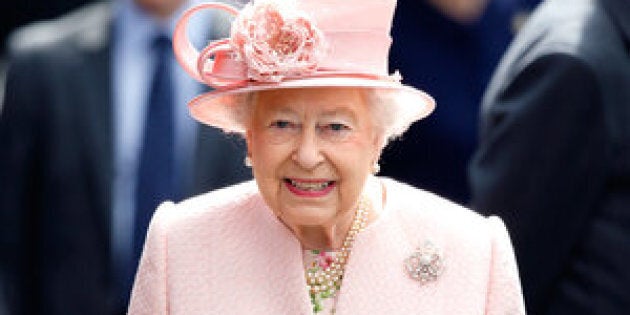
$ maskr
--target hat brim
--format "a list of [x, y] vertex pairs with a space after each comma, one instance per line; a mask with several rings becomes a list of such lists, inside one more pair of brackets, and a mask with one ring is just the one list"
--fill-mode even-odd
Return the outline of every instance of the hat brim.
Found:
[[204, 124], [221, 129], [226, 132], [245, 133], [245, 128], [239, 120], [236, 112], [238, 103], [244, 100], [243, 96], [251, 93], [269, 90], [307, 88], [354, 88], [371, 89], [387, 93], [392, 93], [390, 99], [400, 105], [397, 119], [399, 124], [406, 126], [429, 115], [435, 109], [435, 101], [430, 95], [418, 89], [395, 82], [358, 78], [320, 77], [292, 80], [271, 84], [253, 84], [243, 87], [225, 90], [216, 90], [199, 95], [188, 103], [189, 109], [192, 117]]

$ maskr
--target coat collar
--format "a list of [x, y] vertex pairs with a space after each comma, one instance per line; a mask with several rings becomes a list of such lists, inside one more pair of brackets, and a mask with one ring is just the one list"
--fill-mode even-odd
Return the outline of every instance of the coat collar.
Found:
[[623, 33], [624, 38], [626, 42], [630, 42], [630, 2], [626, 0], [602, 0], [603, 5], [608, 14], [612, 17], [616, 24], [620, 29]]
[[[441, 246], [442, 240], [434, 238], [437, 234], [430, 227], [420, 225], [412, 227], [414, 231], [410, 233], [406, 216], [399, 211], [395, 182], [385, 179], [389, 200], [379, 219], [359, 234], [355, 242], [351, 256], [346, 266], [345, 274], [337, 306], [337, 314], [361, 314], [416, 313], [420, 311], [435, 311], [432, 301], [439, 292], [449, 292], [440, 287], [440, 281], [423, 285], [408, 276], [403, 267], [404, 261], [420, 243], [430, 239]], [[248, 255], [262, 255], [263, 259], [247, 267], [254, 276], [258, 272], [276, 275], [287, 275], [287, 282], [270, 288], [272, 292], [255, 288], [243, 293], [250, 301], [258, 299], [259, 295], [263, 294], [267, 304], [275, 308], [264, 310], [280, 314], [311, 314], [311, 306], [305, 282], [301, 246], [290, 231], [277, 219], [260, 198], [252, 223], [243, 226], [260, 226], [273, 241], [275, 253], [260, 251], [261, 248], [269, 249], [268, 239], [252, 235], [248, 237], [251, 241]], [[281, 251], [283, 255], [278, 255], [276, 251]]]

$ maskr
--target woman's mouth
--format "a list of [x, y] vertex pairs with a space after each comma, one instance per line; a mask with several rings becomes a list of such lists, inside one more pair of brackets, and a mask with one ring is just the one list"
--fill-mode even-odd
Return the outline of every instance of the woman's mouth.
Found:
[[290, 191], [295, 194], [299, 196], [310, 197], [320, 197], [325, 195], [329, 193], [334, 187], [336, 183], [335, 181], [322, 180], [302, 179], [297, 179], [285, 178], [284, 180], [285, 184]]

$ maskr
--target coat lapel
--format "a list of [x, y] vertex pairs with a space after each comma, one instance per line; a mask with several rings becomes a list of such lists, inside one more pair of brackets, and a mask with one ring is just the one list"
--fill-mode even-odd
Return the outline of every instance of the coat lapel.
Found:
[[[205, 250], [196, 250], [194, 262], [203, 261], [213, 267], [210, 272], [205, 272], [194, 276], [195, 283], [198, 278], [203, 278], [202, 283], [210, 283], [213, 287], [209, 290], [200, 286], [205, 293], [196, 304], [202, 305], [211, 304], [204, 307], [207, 312], [218, 314], [285, 314], [310, 315], [312, 312], [305, 281], [300, 244], [291, 233], [272, 213], [267, 207], [261, 197], [258, 195], [253, 197], [253, 201], [246, 206], [232, 208], [227, 216], [213, 216], [207, 223], [200, 223], [199, 230], [206, 234], [207, 225], [217, 226], [206, 239], [216, 239], [220, 237], [221, 242], [204, 245]], [[173, 281], [187, 286], [186, 290], [190, 290], [192, 280], [188, 279], [184, 281]], [[241, 197], [250, 193], [245, 190], [240, 190]], [[213, 258], [218, 251], [222, 256], [218, 259]], [[177, 272], [178, 277], [185, 273], [185, 269]], [[213, 194], [222, 200], [227, 197]], [[250, 191], [256, 189], [252, 181]], [[225, 270], [233, 271], [226, 274]], [[232, 192], [228, 189], [222, 192]], [[173, 292], [180, 291], [174, 288]]]
[[[261, 254], [261, 257], [266, 257], [266, 262], [258, 264], [257, 268], [260, 273], [264, 274], [275, 275], [275, 279], [281, 281], [273, 281], [267, 292], [264, 290], [255, 290], [248, 293], [249, 297], [263, 294], [264, 298], [271, 299], [269, 304], [270, 308], [265, 314], [298, 314], [309, 315], [312, 313], [312, 309], [305, 280], [303, 265], [302, 249], [300, 244], [291, 232], [273, 215], [271, 210], [260, 200], [261, 208], [260, 217], [258, 222], [263, 222], [270, 228], [266, 230], [273, 235], [273, 239], [272, 244], [277, 244], [277, 249], [272, 252], [266, 250], [270, 244], [266, 243], [261, 243], [258, 247], [263, 249], [267, 255]], [[259, 240], [264, 239], [260, 236]]]
[[616, 23], [623, 33], [627, 46], [630, 41], [630, 2], [626, 0], [603, 0], [603, 5], [608, 14], [612, 16]]
[[92, 33], [84, 34], [84, 37], [78, 39], [77, 45], [81, 54], [75, 70], [77, 74], [74, 84], [77, 95], [75, 104], [79, 109], [79, 119], [82, 124], [81, 130], [77, 131], [85, 133], [82, 138], [87, 149], [83, 150], [87, 155], [86, 159], [88, 164], [85, 171], [94, 178], [91, 182], [95, 183], [93, 190], [95, 203], [92, 207], [98, 211], [100, 225], [105, 241], [109, 241], [109, 232], [112, 178], [113, 174], [113, 143], [112, 120], [111, 83], [110, 67], [111, 61], [110, 47], [111, 26], [112, 28], [110, 6], [103, 6], [102, 10], [101, 23]]

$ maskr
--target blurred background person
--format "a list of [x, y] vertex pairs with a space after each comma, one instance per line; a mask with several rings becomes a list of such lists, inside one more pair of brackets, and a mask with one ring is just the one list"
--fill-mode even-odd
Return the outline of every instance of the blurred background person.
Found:
[[[6, 38], [15, 28], [26, 24], [30, 22], [45, 19], [49, 19], [55, 17], [81, 5], [90, 2], [90, 0], [31, 0], [27, 1], [8, 1], [0, 2], [0, 101], [3, 98], [4, 90], [6, 69], [5, 50]], [[0, 112], [2, 108], [2, 102], [0, 102]]]
[[547, 0], [534, 14], [508, 51], [494, 77], [484, 98], [481, 129], [481, 142], [470, 169], [474, 207], [484, 214], [498, 214], [505, 220], [512, 235], [519, 264], [528, 314], [578, 315], [587, 314], [621, 315], [630, 313], [630, 193], [630, 48], [630, 2], [626, 0]]
[[0, 46], [3, 51], [6, 45], [5, 41], [7, 37], [16, 27], [25, 25], [30, 22], [53, 18], [58, 16], [80, 6], [95, 1], [91, 0], [31, 0], [27, 1], [5, 1], [0, 4], [0, 39], [1, 41]]
[[383, 155], [381, 174], [424, 188], [461, 203], [469, 202], [469, 192], [466, 176], [467, 164], [477, 144], [477, 119], [482, 93], [498, 61], [524, 17], [537, 4], [539, 0], [399, 0], [392, 31], [394, 42], [391, 49], [390, 70], [400, 70], [404, 83], [420, 88], [435, 96], [439, 103], [434, 114], [423, 123], [412, 126], [401, 140], [393, 142]]
[[[227, 139], [217, 131], [198, 125], [188, 115], [185, 103], [203, 90], [201, 85], [188, 78], [175, 62], [170, 42], [174, 20], [189, 3], [183, 0], [118, 0], [91, 4], [55, 20], [26, 27], [14, 33], [9, 43], [10, 58], [5, 97], [0, 123], [0, 221], [3, 225], [0, 235], [2, 293], [11, 314], [123, 314], [149, 219], [158, 202], [167, 198], [181, 199], [190, 195], [231, 184], [252, 176], [243, 165], [242, 144], [235, 139]], [[222, 19], [208, 17], [190, 32], [203, 43]]]

